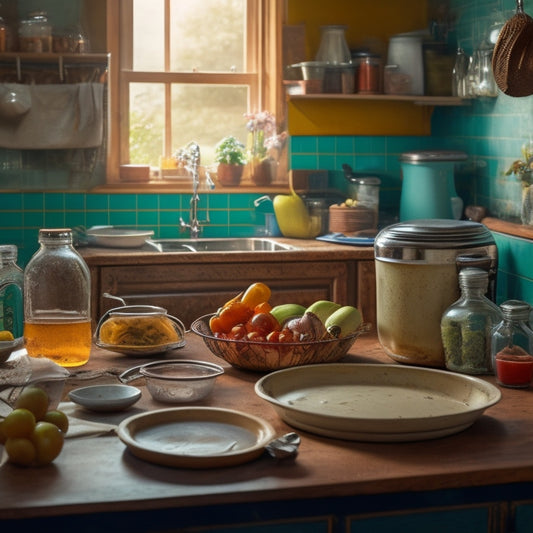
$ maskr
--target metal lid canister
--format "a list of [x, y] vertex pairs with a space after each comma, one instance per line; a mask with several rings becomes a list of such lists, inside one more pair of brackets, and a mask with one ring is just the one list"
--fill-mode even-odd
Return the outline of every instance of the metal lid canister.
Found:
[[422, 219], [392, 225], [385, 228], [376, 236], [374, 247], [376, 272], [377, 320], [378, 337], [386, 353], [396, 361], [409, 364], [443, 368], [445, 364], [444, 352], [441, 339], [440, 324], [443, 312], [460, 297], [456, 261], [458, 255], [473, 253], [489, 256], [492, 262], [491, 269], [496, 273], [498, 255], [495, 241], [489, 230], [483, 225], [477, 222], [446, 219]]

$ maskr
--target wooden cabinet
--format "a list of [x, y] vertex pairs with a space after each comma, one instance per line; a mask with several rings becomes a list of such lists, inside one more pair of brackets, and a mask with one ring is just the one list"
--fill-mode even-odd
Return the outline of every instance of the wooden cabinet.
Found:
[[183, 321], [187, 328], [196, 317], [211, 313], [250, 284], [259, 280], [269, 284], [273, 294], [271, 301], [273, 305], [290, 302], [306, 306], [319, 299], [328, 299], [343, 304], [357, 305], [367, 321], [375, 322], [375, 279], [373, 261], [348, 261], [344, 260], [257, 262], [250, 259], [233, 263], [215, 262], [128, 265], [92, 266], [93, 298], [93, 316], [95, 320], [108, 309], [116, 306], [116, 301], [103, 297], [103, 293], [107, 292], [124, 298], [128, 304], [150, 304], [165, 307], [169, 312]]

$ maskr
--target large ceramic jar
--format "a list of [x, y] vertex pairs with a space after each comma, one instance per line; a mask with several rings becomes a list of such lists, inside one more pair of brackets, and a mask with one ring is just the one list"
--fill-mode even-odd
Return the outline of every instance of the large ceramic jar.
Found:
[[393, 359], [402, 363], [443, 368], [445, 364], [444, 351], [441, 339], [440, 324], [443, 313], [460, 295], [458, 279], [457, 257], [463, 254], [472, 253], [486, 255], [492, 258], [491, 270], [497, 271], [497, 247], [491, 234], [485, 226], [476, 222], [441, 219], [423, 219], [387, 226], [377, 236], [374, 244], [376, 272], [377, 308], [377, 330], [379, 339], [386, 353]]

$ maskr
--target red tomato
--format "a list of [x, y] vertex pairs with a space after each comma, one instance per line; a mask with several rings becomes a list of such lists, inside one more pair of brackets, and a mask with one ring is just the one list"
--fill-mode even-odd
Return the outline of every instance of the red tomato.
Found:
[[276, 330], [269, 333], [266, 338], [267, 341], [270, 342], [276, 343], [279, 342], [280, 331], [278, 330]]
[[249, 322], [249, 329], [254, 332], [257, 332], [262, 335], [266, 336], [272, 331], [280, 329], [279, 324], [277, 320], [272, 314], [268, 313], [258, 313], [253, 315]]
[[247, 340], [257, 342], [265, 342], [266, 340], [265, 336], [255, 331], [252, 331], [246, 334], [248, 335], [246, 336]]
[[241, 324], [234, 326], [231, 330], [228, 335], [228, 338], [236, 340], [241, 339], [246, 336], [247, 332], [245, 325]]
[[297, 339], [292, 331], [288, 329], [283, 329], [280, 333], [279, 338], [279, 342], [287, 342], [285, 343], [292, 342], [298, 342], [299, 339]]

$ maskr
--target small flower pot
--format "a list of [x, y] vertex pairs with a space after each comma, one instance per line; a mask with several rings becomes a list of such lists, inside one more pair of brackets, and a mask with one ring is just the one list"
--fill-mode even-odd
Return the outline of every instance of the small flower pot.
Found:
[[227, 187], [240, 185], [241, 180], [244, 168], [244, 165], [239, 165], [223, 163], [219, 163], [217, 170], [217, 178], [219, 183], [223, 186], [227, 186]]

